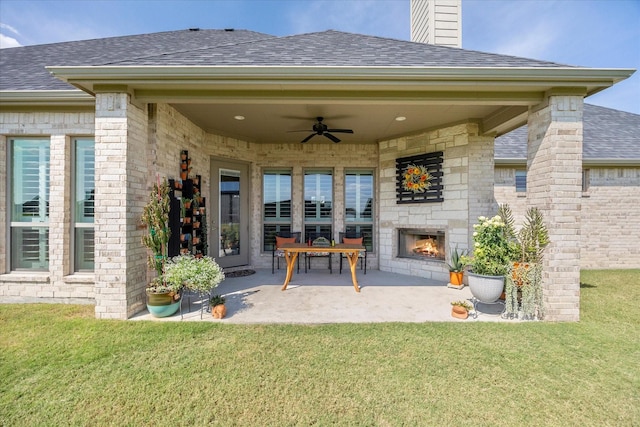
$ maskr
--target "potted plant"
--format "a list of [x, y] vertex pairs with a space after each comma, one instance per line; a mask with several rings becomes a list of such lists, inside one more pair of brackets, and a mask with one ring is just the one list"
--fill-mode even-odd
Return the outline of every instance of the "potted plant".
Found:
[[473, 239], [474, 243], [472, 257], [463, 257], [465, 263], [470, 266], [471, 270], [468, 274], [468, 282], [472, 295], [479, 301], [485, 303], [492, 303], [498, 300], [504, 289], [504, 278], [517, 247], [505, 231], [506, 225], [501, 216], [497, 215], [491, 218], [482, 216], [478, 218], [478, 223], [474, 225]]
[[225, 317], [226, 313], [225, 301], [226, 301], [224, 297], [220, 295], [213, 295], [210, 299], [210, 305], [213, 317], [217, 319], [221, 319]]
[[202, 295], [208, 293], [217, 286], [225, 277], [222, 269], [213, 258], [206, 256], [197, 258], [190, 254], [174, 257], [165, 265], [165, 277], [166, 281], [177, 285], [181, 284], [187, 288]]
[[148, 283], [146, 290], [148, 310], [156, 317], [164, 317], [174, 314], [179, 307], [181, 286], [177, 286], [167, 283], [164, 276], [164, 268], [166, 263], [169, 237], [171, 233], [168, 225], [170, 205], [169, 186], [167, 181], [155, 183], [151, 192], [147, 205], [143, 209], [142, 220], [148, 231], [142, 238], [142, 243], [151, 250], [148, 258], [149, 266], [156, 271], [156, 277]]
[[[517, 245], [518, 249], [515, 253], [507, 273], [505, 305], [505, 312], [512, 316], [522, 313], [523, 319], [544, 318], [544, 307], [542, 297], [542, 264], [544, 251], [550, 241], [548, 231], [545, 224], [543, 215], [537, 207], [528, 208], [523, 225], [517, 235]], [[511, 213], [509, 207], [504, 206], [504, 216], [509, 217]]]
[[473, 307], [466, 301], [457, 301], [451, 302], [452, 308], [452, 317], [463, 319], [468, 318], [469, 312]]
[[450, 259], [452, 261], [448, 264], [450, 275], [450, 279], [449, 286], [456, 288], [463, 288], [463, 273], [465, 265], [464, 261], [464, 257], [468, 251], [463, 251], [459, 252], [457, 246], [451, 252]]

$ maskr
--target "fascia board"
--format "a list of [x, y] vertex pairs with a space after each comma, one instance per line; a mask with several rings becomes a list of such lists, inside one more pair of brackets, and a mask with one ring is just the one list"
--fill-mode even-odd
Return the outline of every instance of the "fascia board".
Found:
[[4, 106], [95, 106], [95, 98], [88, 94], [80, 90], [26, 90], [22, 91], [0, 91], [0, 105]]
[[[609, 158], [583, 159], [582, 163], [583, 167], [636, 167], [640, 167], [640, 158]], [[522, 166], [526, 166], [527, 162], [527, 158], [495, 158], [494, 161], [495, 165], [502, 166], [512, 166], [517, 167]]]
[[325, 81], [340, 80], [365, 80], [379, 82], [404, 82], [408, 81], [466, 82], [478, 85], [489, 83], [524, 82], [547, 85], [551, 83], [566, 84], [571, 83], [582, 86], [609, 86], [631, 76], [635, 70], [631, 69], [605, 69], [562, 67], [545, 68], [541, 67], [389, 67], [296, 67], [262, 66], [106, 66], [85, 67], [54, 66], [46, 67], [51, 74], [67, 82], [94, 81], [131, 83], [150, 81], [164, 82], [171, 81], [204, 81], [233, 80], [239, 81], [250, 80], [261, 81], [276, 80], [281, 82], [305, 80]]

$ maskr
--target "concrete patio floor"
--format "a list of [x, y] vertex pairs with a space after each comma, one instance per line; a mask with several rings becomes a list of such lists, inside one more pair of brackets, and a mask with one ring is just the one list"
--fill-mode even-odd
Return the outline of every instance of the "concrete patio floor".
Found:
[[329, 274], [329, 270], [314, 270], [307, 273], [295, 273], [286, 291], [280, 291], [286, 275], [286, 269], [276, 270], [275, 274], [266, 269], [256, 269], [253, 275], [226, 278], [213, 293], [225, 296], [227, 312], [225, 319], [214, 319], [209, 311], [204, 310], [201, 317], [201, 302], [197, 296], [185, 297], [182, 304], [182, 312], [166, 318], [155, 318], [145, 310], [132, 318], [132, 320], [176, 321], [207, 321], [242, 324], [304, 324], [453, 321], [459, 322], [480, 321], [506, 321], [499, 316], [504, 306], [495, 304], [478, 304], [478, 318], [469, 317], [466, 321], [451, 317], [451, 302], [458, 300], [471, 300], [471, 294], [468, 287], [461, 289], [447, 288], [446, 283], [432, 281], [428, 279], [373, 270], [368, 270], [366, 275], [359, 269], [357, 276], [362, 292], [356, 294], [348, 272]]

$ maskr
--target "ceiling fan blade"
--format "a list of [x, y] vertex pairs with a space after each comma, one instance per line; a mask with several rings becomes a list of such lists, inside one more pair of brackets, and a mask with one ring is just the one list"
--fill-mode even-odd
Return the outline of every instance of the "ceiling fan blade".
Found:
[[352, 129], [328, 129], [325, 131], [329, 132], [340, 133], [349, 133], [353, 134], [354, 133]]
[[301, 141], [301, 143], [305, 143], [311, 139], [312, 137], [316, 135], [316, 133], [313, 133], [311, 134]]
[[323, 133], [324, 136], [331, 140], [335, 143], [337, 143], [342, 141], [333, 135], [329, 133]]

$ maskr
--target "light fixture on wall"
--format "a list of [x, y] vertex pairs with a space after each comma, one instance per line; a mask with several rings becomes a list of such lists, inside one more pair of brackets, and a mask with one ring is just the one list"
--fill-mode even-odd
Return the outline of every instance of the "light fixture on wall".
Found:
[[240, 115], [236, 115], [235, 114], [234, 119], [240, 121], [245, 120], [245, 116]]
[[404, 116], [396, 116], [395, 119], [396, 121], [401, 122], [406, 120], [406, 117]]

